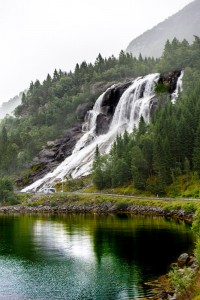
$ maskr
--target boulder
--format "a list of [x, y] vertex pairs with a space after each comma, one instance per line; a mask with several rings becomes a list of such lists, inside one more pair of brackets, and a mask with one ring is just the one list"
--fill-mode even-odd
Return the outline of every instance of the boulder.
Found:
[[109, 126], [111, 119], [112, 118], [104, 114], [100, 113], [97, 117], [96, 122], [96, 135], [106, 134], [107, 133], [109, 129]]
[[55, 156], [55, 152], [51, 150], [47, 149], [43, 149], [39, 154], [39, 158], [38, 163], [47, 162], [50, 160], [53, 160]]
[[198, 269], [199, 267], [198, 261], [197, 260], [194, 256], [190, 256], [187, 263], [187, 266], [193, 269]]
[[182, 268], [182, 267], [186, 266], [189, 260], [189, 255], [186, 253], [184, 253], [180, 255], [177, 260], [178, 267]]

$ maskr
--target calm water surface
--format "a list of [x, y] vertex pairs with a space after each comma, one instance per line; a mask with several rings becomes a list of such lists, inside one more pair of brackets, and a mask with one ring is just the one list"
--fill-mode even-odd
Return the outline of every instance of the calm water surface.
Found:
[[176, 259], [182, 252], [189, 251], [193, 248], [193, 239], [190, 227], [182, 222], [174, 222], [160, 218], [150, 217], [108, 216], [65, 215], [67, 216], [0, 216], [0, 299], [21, 299], [40, 299], [95, 300], [112, 300], [139, 299], [152, 293], [144, 283], [168, 271], [170, 263]]

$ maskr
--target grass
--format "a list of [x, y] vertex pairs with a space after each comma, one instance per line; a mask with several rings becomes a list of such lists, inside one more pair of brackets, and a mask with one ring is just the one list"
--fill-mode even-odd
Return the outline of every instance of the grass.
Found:
[[191, 173], [187, 175], [183, 175], [176, 178], [175, 182], [167, 187], [167, 195], [168, 197], [172, 197], [195, 198], [200, 198], [200, 181], [199, 176], [195, 173]]
[[94, 187], [96, 186], [91, 185], [81, 190], [84, 192], [90, 192], [88, 193], [98, 192], [110, 194], [126, 195], [135, 196], [144, 196], [149, 197], [156, 196], [151, 193], [147, 191], [140, 191], [135, 188], [132, 183], [128, 183], [124, 185], [124, 186], [112, 188], [107, 188], [100, 191], [96, 188]]

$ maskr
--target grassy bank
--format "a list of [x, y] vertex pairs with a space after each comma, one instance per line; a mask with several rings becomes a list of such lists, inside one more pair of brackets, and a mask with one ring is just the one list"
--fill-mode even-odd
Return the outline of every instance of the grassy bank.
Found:
[[90, 194], [68, 193], [55, 193], [57, 194], [46, 195], [42, 195], [37, 194], [33, 195], [29, 194], [19, 194], [20, 204], [21, 206], [38, 207], [46, 206], [53, 207], [70, 206], [75, 208], [78, 207], [90, 207], [91, 209], [97, 207], [105, 207], [105, 211], [108, 209], [115, 211], [116, 210], [118, 211], [131, 212], [133, 207], [142, 207], [145, 212], [145, 207], [149, 209], [150, 207], [156, 209], [160, 208], [164, 213], [169, 213], [173, 211], [179, 212], [183, 211], [187, 214], [194, 214], [196, 210], [200, 207], [200, 201], [196, 200], [178, 200], [174, 199], [170, 200], [160, 200], [156, 198], [147, 199], [143, 198], [130, 198], [127, 196], [123, 196], [100, 194]]

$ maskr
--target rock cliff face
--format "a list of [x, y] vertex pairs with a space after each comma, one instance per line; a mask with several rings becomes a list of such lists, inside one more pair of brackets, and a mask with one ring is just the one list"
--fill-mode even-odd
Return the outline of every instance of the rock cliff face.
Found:
[[[46, 174], [53, 171], [57, 166], [69, 156], [71, 155], [74, 148], [77, 142], [83, 134], [82, 130], [82, 126], [81, 122], [74, 127], [66, 131], [61, 139], [53, 141], [49, 141], [47, 144], [34, 160], [32, 168], [32, 172], [26, 177], [19, 181], [19, 185], [23, 184], [23, 181], [25, 185], [30, 184], [41, 178]], [[106, 91], [103, 97], [101, 104], [101, 113], [97, 116], [95, 134], [96, 136], [104, 134], [108, 132], [116, 107], [121, 97], [124, 92], [132, 83], [132, 81], [128, 81], [124, 83], [120, 83], [116, 84]], [[177, 71], [172, 73], [161, 75], [160, 76], [157, 84], [162, 84], [167, 86], [167, 90], [164, 94], [164, 100], [163, 102], [169, 99], [169, 95], [175, 91], [176, 87], [177, 81], [181, 71]], [[150, 115], [152, 116], [158, 105], [158, 97], [154, 96], [151, 100], [150, 107]], [[86, 118], [87, 106], [83, 106], [79, 108], [79, 119], [83, 120], [85, 115]], [[144, 94], [144, 89], [141, 88], [140, 92]], [[141, 93], [140, 97], [144, 97]]]
[[129, 82], [117, 84], [114, 88], [110, 89], [105, 93], [104, 98], [102, 104], [102, 113], [100, 113], [97, 117], [96, 124], [96, 134], [99, 135], [104, 134], [108, 132], [109, 126], [113, 116], [116, 107], [123, 92], [131, 85], [131, 81], [129, 81]]
[[167, 87], [167, 92], [159, 96], [161, 97], [155, 97], [151, 99], [150, 110], [150, 116], [152, 117], [158, 105], [158, 101], [161, 101], [159, 104], [164, 105], [168, 98], [172, 96], [169, 96], [175, 91], [178, 79], [181, 73], [181, 71], [176, 71], [166, 74], [161, 74], [159, 79], [157, 85], [161, 84]]
[[133, 56], [138, 57], [141, 52], [143, 57], [160, 57], [163, 51], [167, 39], [171, 40], [175, 37], [180, 40], [186, 39], [191, 43], [194, 39], [194, 35], [200, 36], [200, 0], [197, 0], [192, 2], [177, 13], [167, 19], [151, 29], [145, 32], [141, 35], [135, 39], [131, 41], [126, 50], [128, 52], [133, 54]]
[[81, 124], [77, 124], [76, 126], [68, 130], [64, 133], [63, 138], [53, 141], [49, 141], [43, 150], [39, 152], [38, 156], [34, 158], [33, 165], [32, 165], [30, 174], [22, 178], [17, 181], [17, 184], [20, 188], [25, 183], [30, 184], [39, 179], [56, 168], [59, 163], [63, 161], [66, 157], [70, 156], [76, 143], [82, 135], [82, 128]]

